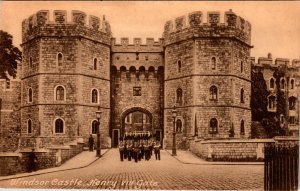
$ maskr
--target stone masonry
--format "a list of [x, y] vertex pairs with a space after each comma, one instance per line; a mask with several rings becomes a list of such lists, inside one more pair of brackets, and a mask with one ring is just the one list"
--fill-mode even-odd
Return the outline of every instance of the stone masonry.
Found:
[[[153, 38], [147, 38], [145, 42], [138, 38], [134, 38], [131, 44], [128, 38], [121, 38], [119, 44], [112, 36], [110, 24], [105, 18], [99, 18], [80, 11], [71, 11], [71, 22], [67, 17], [67, 12], [63, 10], [54, 10], [52, 19], [48, 10], [42, 10], [22, 21], [22, 39], [23, 61], [18, 73], [20, 80], [10, 79], [10, 89], [6, 88], [7, 82], [0, 79], [0, 96], [1, 100], [0, 117], [0, 152], [22, 151], [34, 147], [41, 149], [63, 146], [82, 137], [85, 145], [90, 134], [96, 137], [95, 126], [96, 117], [95, 112], [99, 109], [103, 112], [100, 121], [101, 147], [108, 148], [118, 145], [118, 140], [125, 135], [125, 118], [133, 112], [140, 112], [148, 116], [151, 134], [161, 141], [169, 149], [172, 145], [172, 132], [176, 130], [176, 143], [178, 148], [185, 149], [193, 147], [193, 139], [237, 139], [241, 140], [250, 138], [251, 110], [250, 106], [251, 88], [251, 69], [256, 67], [263, 68], [265, 79], [270, 80], [272, 58], [259, 58], [257, 65], [250, 56], [251, 44], [251, 24], [231, 11], [224, 12], [225, 23], [220, 23], [220, 12], [207, 12], [207, 22], [202, 18], [205, 13], [198, 11], [165, 23], [162, 38], [155, 42]], [[296, 98], [296, 106], [288, 115], [294, 117], [295, 124], [290, 124], [290, 129], [297, 133], [298, 108], [299, 60], [292, 60], [292, 66], [288, 68], [290, 78], [294, 79], [295, 87], [288, 95]], [[286, 59], [275, 59], [275, 66], [290, 62]], [[176, 119], [171, 116], [174, 106], [177, 111]], [[65, 155], [64, 151], [57, 150], [56, 154]]]

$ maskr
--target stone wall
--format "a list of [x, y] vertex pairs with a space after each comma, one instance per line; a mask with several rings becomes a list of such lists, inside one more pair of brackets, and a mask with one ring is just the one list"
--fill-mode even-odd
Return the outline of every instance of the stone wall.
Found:
[[9, 79], [10, 88], [7, 87], [7, 83], [5, 79], [0, 79], [0, 97], [1, 101], [0, 105], [0, 152], [12, 152], [17, 150], [18, 142], [20, 135], [20, 113], [21, 93], [21, 83], [19, 79]]
[[[19, 152], [10, 153], [8, 152], [4, 153], [0, 153], [0, 176], [10, 175], [19, 173], [23, 172], [27, 172], [28, 168], [28, 157], [31, 150], [29, 147], [36, 148], [35, 151], [38, 161], [37, 169], [39, 170], [54, 167], [59, 166], [65, 162], [83, 151], [83, 142], [80, 138], [66, 145], [62, 145], [60, 146], [52, 144], [53, 145], [47, 148], [39, 148], [40, 145], [33, 141], [37, 140], [31, 140], [31, 143], [24, 147], [21, 146]], [[45, 140], [44, 138], [39, 140]]]
[[206, 160], [215, 161], [263, 161], [264, 157], [264, 145], [267, 143], [275, 143], [274, 139], [259, 139], [237, 140], [239, 139], [233, 140], [197, 140], [197, 139], [190, 142], [190, 151], [200, 157]]

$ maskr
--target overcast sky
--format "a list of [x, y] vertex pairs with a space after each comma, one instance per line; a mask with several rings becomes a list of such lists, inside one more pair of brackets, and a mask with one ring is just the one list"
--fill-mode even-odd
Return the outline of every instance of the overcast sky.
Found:
[[14, 38], [14, 44], [18, 46], [21, 42], [21, 21], [39, 10], [81, 10], [89, 14], [101, 17], [104, 14], [111, 25], [113, 34], [118, 40], [121, 37], [141, 37], [145, 43], [145, 37], [154, 37], [157, 41], [162, 35], [164, 25], [166, 21], [184, 15], [188, 15], [189, 12], [198, 11], [202, 11], [206, 14], [207, 11], [220, 11], [222, 14], [230, 9], [252, 23], [252, 44], [254, 47], [251, 52], [251, 55], [257, 58], [266, 56], [268, 52], [272, 52], [273, 58], [282, 57], [280, 58], [300, 59], [300, 1], [280, 2], [275, 1], [267, 2], [225, 2], [221, 1], [217, 2], [126, 2], [87, 2], [77, 1], [73, 2], [69, 1], [63, 2], [40, 1], [36, 2], [31, 1], [27, 2], [16, 2], [0, 1], [0, 29], [12, 34]]

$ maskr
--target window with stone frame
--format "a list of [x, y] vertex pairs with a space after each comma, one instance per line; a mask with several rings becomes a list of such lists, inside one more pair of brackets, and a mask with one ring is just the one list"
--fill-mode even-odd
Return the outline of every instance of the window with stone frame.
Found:
[[268, 108], [271, 110], [275, 110], [276, 107], [275, 102], [276, 99], [275, 96], [270, 96], [268, 99]]
[[91, 130], [92, 134], [97, 134], [98, 130], [98, 121], [97, 120], [93, 120], [92, 123], [92, 129]]
[[93, 63], [93, 69], [96, 70], [97, 70], [97, 66], [98, 62], [97, 58], [94, 58]]
[[209, 126], [210, 124], [209, 128], [209, 132], [210, 134], [214, 134], [218, 133], [218, 122], [216, 118], [214, 118], [210, 119], [210, 121]]
[[176, 91], [176, 103], [180, 105], [182, 105], [183, 100], [182, 96], [183, 98], [183, 92], [181, 88], [178, 88]]
[[244, 90], [245, 89], [241, 88], [240, 93], [240, 103], [244, 103], [245, 102], [244, 97]]
[[133, 96], [141, 96], [141, 87], [133, 87]]
[[28, 91], [28, 101], [30, 104], [33, 100], [33, 93], [32, 88], [29, 88]]
[[241, 73], [243, 73], [244, 69], [244, 65], [243, 61], [241, 61], [240, 66]]
[[280, 114], [280, 123], [283, 124], [284, 124], [285, 119], [284, 121], [284, 115], [282, 114]]
[[275, 85], [275, 83], [274, 78], [271, 78], [270, 81], [270, 86], [269, 84], [270, 89], [274, 89]]
[[63, 54], [62, 53], [58, 53], [57, 56], [57, 66], [62, 66], [63, 64]]
[[33, 61], [31, 56], [29, 59], [29, 65], [31, 69], [33, 66]]
[[281, 79], [280, 87], [283, 91], [285, 88], [285, 79]]
[[240, 134], [242, 135], [246, 134], [245, 133], [244, 121], [242, 118], [240, 126]]
[[210, 87], [210, 100], [212, 100], [217, 101], [218, 99], [218, 91], [217, 87], [213, 85], [213, 86]]
[[8, 78], [6, 81], [5, 88], [6, 89], [11, 89], [11, 82]]
[[293, 125], [296, 124], [296, 120], [295, 116], [290, 116], [289, 119], [289, 123]]
[[296, 108], [296, 104], [297, 98], [293, 96], [291, 98], [290, 96], [288, 100], [289, 102], [289, 110], [295, 110]]
[[181, 71], [182, 64], [180, 59], [179, 61], [178, 59], [177, 64], [177, 72], [180, 73]]
[[65, 90], [63, 86], [57, 86], [56, 89], [56, 100], [60, 101], [64, 101], [65, 99]]
[[55, 122], [55, 133], [60, 134], [64, 133], [64, 121], [63, 120], [59, 118], [60, 119], [56, 119]]
[[291, 79], [290, 84], [291, 88], [290, 86], [290, 89], [294, 89], [294, 79]]
[[93, 89], [92, 92], [92, 103], [98, 103], [98, 90], [97, 89]]
[[182, 131], [182, 123], [181, 119], [177, 119], [176, 122], [176, 131], [177, 133], [181, 133]]
[[214, 70], [216, 69], [217, 65], [216, 57], [212, 57], [211, 60], [211, 69]]
[[30, 119], [28, 119], [27, 124], [27, 133], [30, 134], [32, 133], [32, 120]]

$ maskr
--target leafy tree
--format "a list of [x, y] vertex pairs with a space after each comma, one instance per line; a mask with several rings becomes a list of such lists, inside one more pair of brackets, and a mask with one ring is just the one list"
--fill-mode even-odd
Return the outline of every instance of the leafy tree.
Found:
[[265, 118], [268, 112], [267, 105], [268, 107], [268, 96], [270, 92], [267, 90], [267, 86], [265, 80], [261, 71], [252, 71], [251, 74], [252, 81], [251, 86], [251, 90], [252, 94], [250, 102], [251, 109], [252, 115], [252, 121], [260, 121], [264, 118]]
[[22, 53], [21, 52], [17, 47], [13, 46], [12, 41], [13, 36], [4, 31], [0, 30], [0, 78], [3, 78], [8, 79], [8, 75], [14, 77], [16, 77], [16, 73], [17, 65], [18, 61], [21, 61], [22, 57]]

